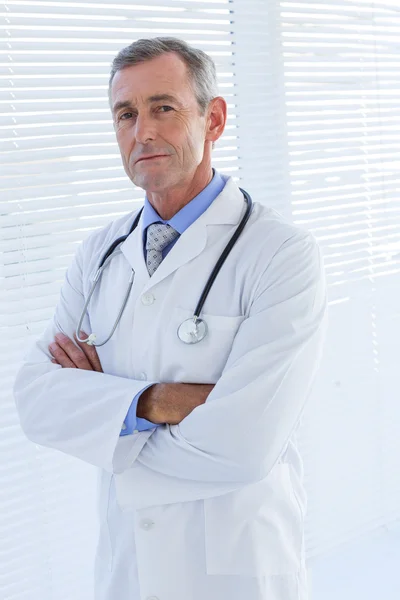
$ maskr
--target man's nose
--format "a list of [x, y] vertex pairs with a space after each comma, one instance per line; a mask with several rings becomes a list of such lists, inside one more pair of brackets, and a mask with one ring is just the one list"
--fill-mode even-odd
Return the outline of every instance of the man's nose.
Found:
[[136, 141], [142, 144], [146, 144], [147, 142], [156, 138], [156, 134], [155, 129], [154, 122], [149, 116], [145, 115], [137, 115], [134, 131]]

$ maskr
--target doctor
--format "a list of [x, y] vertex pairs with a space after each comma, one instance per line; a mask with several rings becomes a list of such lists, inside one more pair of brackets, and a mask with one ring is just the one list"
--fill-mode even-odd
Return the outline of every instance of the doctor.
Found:
[[[67, 272], [53, 320], [29, 352], [16, 378], [14, 392], [22, 429], [32, 442], [62, 451], [98, 467], [100, 532], [95, 565], [95, 600], [305, 600], [307, 596], [303, 531], [306, 503], [302, 480], [302, 463], [296, 445], [296, 430], [319, 364], [326, 325], [326, 292], [320, 251], [312, 234], [286, 221], [268, 206], [267, 196], [254, 203], [248, 221], [209, 290], [200, 315], [208, 330], [199, 343], [185, 344], [177, 333], [181, 323], [191, 318], [211, 272], [242, 219], [248, 206], [236, 182], [211, 167], [212, 147], [225, 130], [227, 103], [217, 92], [215, 65], [208, 55], [175, 38], [139, 40], [121, 51], [113, 62], [109, 90], [114, 127], [125, 171], [133, 183], [146, 191], [144, 209], [132, 234], [128, 234], [139, 211], [131, 211], [91, 234], [81, 244]], [[100, 259], [116, 238], [127, 236], [114, 252], [85, 308]], [[126, 304], [112, 337], [103, 344], [113, 329], [131, 276], [134, 280]], [[95, 334], [95, 346], [75, 340], [75, 331], [83, 312], [80, 340]]]

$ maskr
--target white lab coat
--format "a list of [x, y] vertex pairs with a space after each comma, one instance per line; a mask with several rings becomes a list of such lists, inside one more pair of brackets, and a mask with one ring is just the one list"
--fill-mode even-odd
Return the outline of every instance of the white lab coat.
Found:
[[[95, 563], [95, 599], [105, 600], [304, 600], [307, 596], [304, 556], [303, 529], [306, 502], [302, 481], [302, 463], [296, 448], [296, 429], [318, 367], [326, 323], [326, 290], [320, 251], [312, 235], [285, 220], [273, 210], [255, 201], [251, 218], [216, 279], [201, 313], [209, 328], [209, 335], [199, 344], [187, 346], [176, 337], [180, 322], [192, 315], [207, 278], [245, 211], [244, 197], [231, 177], [220, 195], [182, 235], [151, 278], [147, 274], [142, 247], [141, 225], [129, 236], [106, 269], [89, 306], [82, 329], [95, 332], [101, 342], [111, 330], [133, 267], [136, 277], [124, 315], [111, 341], [97, 349], [104, 373], [65, 368], [52, 364], [48, 347], [59, 330], [72, 337], [100, 258], [112, 241], [129, 230], [135, 215], [131, 212], [90, 235], [80, 246], [66, 275], [54, 318], [27, 356], [16, 378], [14, 393], [22, 429], [31, 441], [70, 454], [99, 468], [99, 497], [100, 534]], [[118, 436], [133, 397], [150, 382], [216, 383], [206, 402], [193, 410], [182, 422], [122, 437]]]

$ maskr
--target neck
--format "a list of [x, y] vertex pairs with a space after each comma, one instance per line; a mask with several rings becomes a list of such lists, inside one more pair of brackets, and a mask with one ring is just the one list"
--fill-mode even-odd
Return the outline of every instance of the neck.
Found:
[[204, 189], [211, 181], [213, 177], [213, 172], [210, 165], [208, 170], [202, 173], [196, 173], [194, 177], [191, 181], [186, 181], [180, 182], [179, 186], [174, 187], [160, 193], [148, 191], [146, 193], [147, 199], [163, 220], [169, 220]]

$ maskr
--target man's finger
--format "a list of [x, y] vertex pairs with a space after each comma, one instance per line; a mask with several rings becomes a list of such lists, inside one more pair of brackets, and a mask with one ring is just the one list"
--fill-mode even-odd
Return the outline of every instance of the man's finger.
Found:
[[76, 368], [75, 364], [72, 361], [60, 346], [57, 342], [53, 342], [49, 347], [50, 352], [54, 358], [56, 363], [65, 368]]
[[[103, 372], [101, 364], [95, 346], [90, 346], [85, 342], [80, 342], [77, 338], [74, 332], [74, 338], [79, 345], [79, 346], [85, 354], [88, 360], [92, 366], [93, 370], [100, 372]], [[80, 331], [80, 338], [87, 338], [88, 336], [84, 331]]]
[[[63, 334], [59, 333], [55, 336], [58, 346], [63, 350], [65, 354], [72, 362], [76, 368], [87, 370], [93, 370], [93, 367], [80, 347], [77, 347], [72, 340]], [[58, 360], [57, 356], [54, 357]]]

